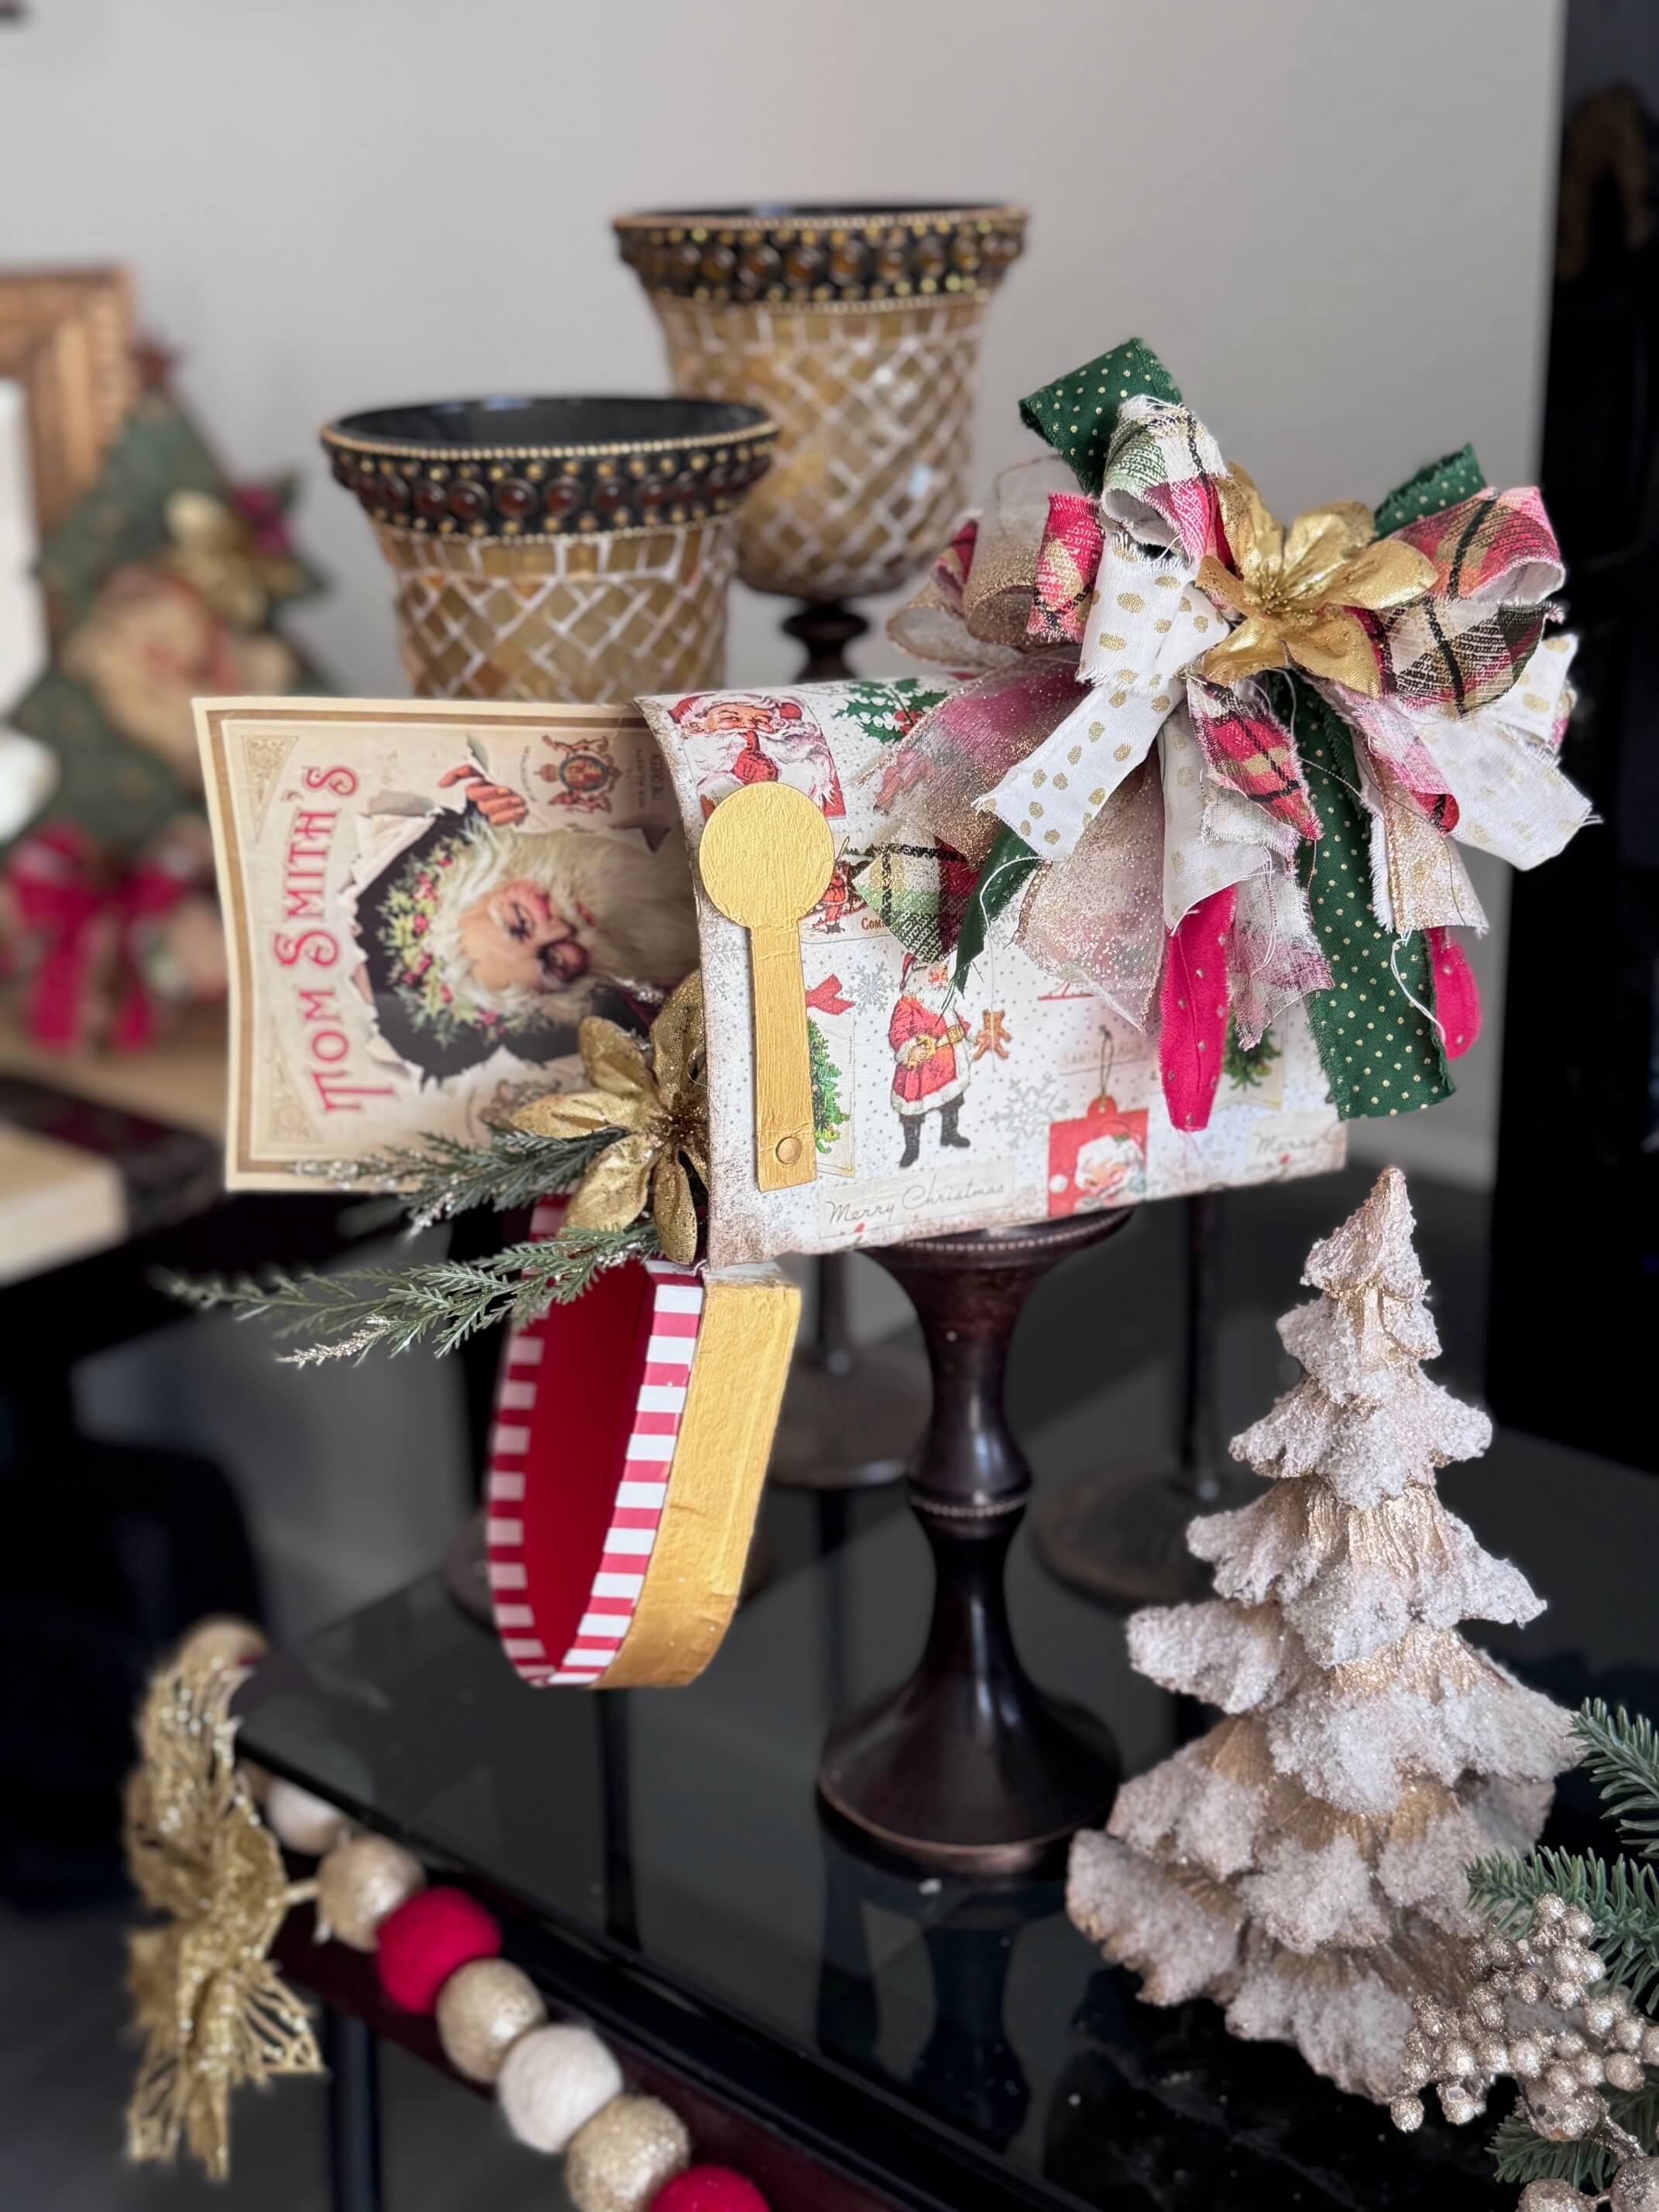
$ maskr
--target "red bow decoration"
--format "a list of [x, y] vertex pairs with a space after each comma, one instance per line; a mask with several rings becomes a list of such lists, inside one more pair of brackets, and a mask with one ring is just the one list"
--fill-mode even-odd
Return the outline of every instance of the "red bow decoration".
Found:
[[830, 1015], [840, 1015], [850, 1010], [854, 1001], [845, 996], [838, 975], [832, 974], [806, 993], [805, 1002], [808, 1008]]
[[112, 949], [114, 1012], [106, 1040], [118, 1051], [143, 1048], [155, 1034], [154, 1006], [137, 953], [142, 925], [170, 913], [191, 888], [178, 874], [142, 860], [124, 874], [117, 872], [77, 830], [63, 823], [43, 830], [25, 839], [10, 855], [6, 872], [26, 944], [33, 942], [37, 957], [25, 1000], [25, 1026], [31, 1039], [51, 1050], [68, 1051], [85, 1039], [93, 1022], [92, 993]]

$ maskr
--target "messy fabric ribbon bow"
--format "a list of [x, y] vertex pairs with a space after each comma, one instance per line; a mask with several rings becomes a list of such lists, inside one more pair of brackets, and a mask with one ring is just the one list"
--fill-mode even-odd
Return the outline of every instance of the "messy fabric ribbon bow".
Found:
[[887, 758], [878, 801], [896, 844], [929, 838], [966, 856], [977, 871], [956, 945], [959, 981], [1017, 899], [1016, 942], [1049, 972], [1092, 988], [1132, 1027], [1156, 1034], [1164, 1101], [1176, 1127], [1206, 1126], [1231, 1029], [1245, 1048], [1304, 998], [1334, 1105], [1344, 1118], [1411, 1110], [1450, 1092], [1445, 1063], [1471, 1043], [1479, 1017], [1472, 976], [1449, 930], [1486, 927], [1456, 840], [1527, 868], [1559, 851], [1590, 811], [1554, 761], [1572, 701], [1566, 680], [1573, 647], [1548, 603], [1565, 579], [1557, 544], [1536, 489], [1488, 489], [1468, 448], [1423, 470], [1376, 510], [1348, 501], [1277, 523], [1241, 467], [1228, 464], [1149, 349], [1133, 340], [1024, 401], [1021, 414], [1069, 466], [1073, 483], [1056, 489], [1053, 461], [1008, 471], [989, 510], [964, 526], [890, 632], [905, 649], [969, 676]]

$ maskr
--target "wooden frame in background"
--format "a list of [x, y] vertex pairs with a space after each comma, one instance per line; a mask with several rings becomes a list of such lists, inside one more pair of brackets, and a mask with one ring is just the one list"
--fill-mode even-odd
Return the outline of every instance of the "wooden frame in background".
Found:
[[130, 276], [121, 267], [108, 266], [78, 269], [0, 270], [0, 377], [15, 378], [24, 389], [37, 526], [42, 540], [92, 484], [137, 396], [138, 381], [133, 355], [133, 297]]

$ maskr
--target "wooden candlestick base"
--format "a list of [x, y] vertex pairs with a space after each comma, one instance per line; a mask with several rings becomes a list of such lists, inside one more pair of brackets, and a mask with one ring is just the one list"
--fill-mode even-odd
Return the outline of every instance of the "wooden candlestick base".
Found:
[[1060, 1259], [1121, 1229], [1130, 1215], [1123, 1209], [1031, 1226], [918, 1240], [873, 1252], [914, 1300], [927, 1342], [933, 1376], [933, 1414], [909, 1474], [909, 1497], [933, 1554], [937, 1584], [923, 1656], [908, 1681], [861, 1709], [831, 1731], [819, 1765], [818, 1793], [830, 1813], [890, 1860], [977, 1875], [1024, 1874], [1057, 1866], [1075, 1829], [1103, 1820], [1121, 1769], [1111, 1733], [1089, 1712], [1042, 1692], [1025, 1673], [1014, 1645], [1004, 1590], [1006, 1555], [1031, 1486], [1030, 1473], [1004, 1418], [1001, 1389], [1012, 1331], [1030, 1291]]
[[804, 603], [799, 612], [783, 620], [781, 628], [805, 648], [807, 658], [794, 680], [799, 684], [846, 680], [855, 673], [846, 658], [846, 647], [869, 631], [869, 621], [841, 600]]

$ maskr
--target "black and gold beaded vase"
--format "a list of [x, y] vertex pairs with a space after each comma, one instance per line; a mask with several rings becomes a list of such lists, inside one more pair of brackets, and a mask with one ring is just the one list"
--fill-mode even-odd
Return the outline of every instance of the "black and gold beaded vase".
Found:
[[652, 690], [709, 688], [722, 681], [726, 609], [740, 507], [769, 468], [778, 428], [759, 408], [735, 402], [667, 398], [500, 398], [386, 407], [343, 416], [321, 433], [337, 480], [360, 500], [393, 573], [403, 656], [416, 694], [430, 697], [611, 702]]

